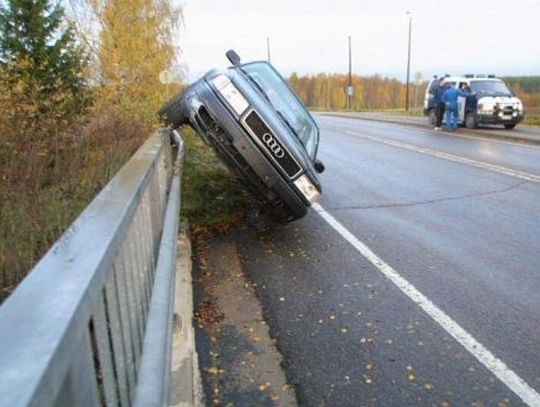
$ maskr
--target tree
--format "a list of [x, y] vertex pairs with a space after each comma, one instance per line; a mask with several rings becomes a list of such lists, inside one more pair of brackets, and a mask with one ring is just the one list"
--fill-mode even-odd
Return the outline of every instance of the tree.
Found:
[[28, 94], [45, 101], [60, 92], [64, 93], [63, 98], [70, 98], [72, 102], [78, 104], [82, 99], [82, 90], [84, 86], [83, 70], [85, 65], [85, 59], [83, 49], [75, 40], [74, 30], [72, 26], [63, 22], [65, 18], [63, 8], [58, 4], [54, 7], [49, 4], [48, 0], [8, 0], [0, 4], [0, 67], [6, 75], [7, 81], [24, 85]]
[[97, 108], [120, 115], [120, 117], [143, 121], [145, 125], [153, 126], [157, 118], [156, 112], [165, 101], [167, 94], [178, 90], [179, 85], [166, 86], [159, 81], [159, 73], [165, 70], [174, 71], [177, 61], [178, 50], [175, 44], [175, 36], [181, 14], [180, 8], [175, 6], [173, 0], [70, 0], [80, 29], [90, 45], [96, 69], [94, 79], [100, 86], [99, 102]]

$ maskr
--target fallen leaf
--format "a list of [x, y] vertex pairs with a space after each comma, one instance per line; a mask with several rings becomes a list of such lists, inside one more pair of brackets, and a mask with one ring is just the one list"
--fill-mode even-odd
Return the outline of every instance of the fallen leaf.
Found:
[[215, 375], [220, 374], [226, 372], [222, 369], [217, 367], [210, 367], [205, 370], [210, 374], [214, 374]]

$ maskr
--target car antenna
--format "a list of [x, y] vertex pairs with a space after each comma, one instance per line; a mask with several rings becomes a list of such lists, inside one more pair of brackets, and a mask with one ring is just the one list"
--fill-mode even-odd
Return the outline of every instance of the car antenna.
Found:
[[231, 49], [226, 52], [226, 56], [231, 63], [231, 64], [235, 66], [240, 65], [240, 62], [241, 60], [239, 56], [235, 51]]

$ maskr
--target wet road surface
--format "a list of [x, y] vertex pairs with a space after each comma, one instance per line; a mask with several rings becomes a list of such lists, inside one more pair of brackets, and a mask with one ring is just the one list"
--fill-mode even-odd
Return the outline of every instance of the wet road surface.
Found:
[[321, 176], [325, 193], [317, 210], [298, 222], [266, 229], [249, 227], [229, 237], [235, 243], [246, 275], [261, 302], [271, 334], [283, 356], [283, 364], [288, 382], [294, 385], [299, 404], [308, 406], [415, 405], [540, 405], [540, 193], [540, 147], [465, 137], [390, 124], [317, 116], [322, 131], [319, 155], [327, 169]]

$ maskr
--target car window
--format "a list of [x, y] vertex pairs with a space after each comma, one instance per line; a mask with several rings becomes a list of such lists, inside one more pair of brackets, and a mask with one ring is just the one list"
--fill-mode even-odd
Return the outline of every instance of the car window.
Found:
[[511, 92], [503, 82], [499, 80], [477, 80], [471, 81], [470, 88], [471, 86], [471, 91], [475, 93], [502, 96], [512, 96]]

